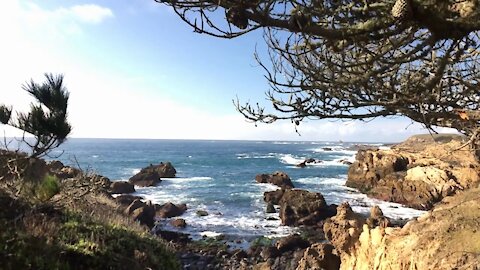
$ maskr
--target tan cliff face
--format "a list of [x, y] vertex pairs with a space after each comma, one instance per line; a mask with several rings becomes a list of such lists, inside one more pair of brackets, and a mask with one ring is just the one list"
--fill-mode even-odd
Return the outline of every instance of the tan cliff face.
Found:
[[324, 228], [326, 236], [334, 246], [341, 259], [341, 269], [369, 270], [374, 269], [378, 270], [443, 269], [479, 269], [480, 261], [480, 188], [469, 190], [447, 198], [432, 211], [407, 223], [403, 228], [386, 227], [382, 226], [370, 227], [360, 215], [353, 213], [348, 205], [341, 205], [338, 210], [339, 214], [326, 222]]
[[435, 203], [439, 202], [445, 197], [451, 195], [460, 190], [478, 186], [480, 182], [480, 167], [473, 154], [468, 148], [460, 148], [464, 143], [460, 136], [452, 135], [437, 136], [435, 140], [429, 135], [415, 136], [402, 143], [387, 150], [360, 150], [357, 155], [356, 160], [349, 169], [347, 186], [356, 188], [370, 196], [383, 200], [397, 202], [414, 208], [426, 210], [431, 209]]

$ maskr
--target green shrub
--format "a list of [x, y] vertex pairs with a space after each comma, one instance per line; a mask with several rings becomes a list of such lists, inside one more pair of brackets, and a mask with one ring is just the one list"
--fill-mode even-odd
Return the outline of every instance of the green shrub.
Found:
[[251, 242], [251, 246], [253, 247], [268, 246], [273, 246], [274, 243], [274, 239], [268, 237], [262, 236], [255, 239]]
[[55, 195], [60, 192], [60, 188], [59, 183], [56, 176], [48, 175], [48, 174], [44, 177], [43, 181], [38, 184], [35, 191], [36, 197], [41, 201], [46, 201], [53, 197]]

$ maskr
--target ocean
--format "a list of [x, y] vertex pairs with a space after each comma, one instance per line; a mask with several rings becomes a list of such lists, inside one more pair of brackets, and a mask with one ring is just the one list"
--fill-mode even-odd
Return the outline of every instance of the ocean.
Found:
[[[278, 217], [278, 213], [265, 214], [266, 205], [263, 200], [263, 192], [277, 189], [275, 185], [255, 183], [256, 174], [284, 171], [290, 176], [296, 188], [319, 192], [324, 196], [328, 204], [338, 204], [348, 201], [356, 212], [368, 213], [372, 205], [379, 205], [386, 216], [397, 219], [405, 219], [420, 215], [422, 211], [406, 208], [399, 204], [384, 202], [369, 198], [355, 190], [344, 186], [347, 177], [348, 165], [342, 164], [342, 160], [354, 161], [356, 151], [351, 149], [356, 143], [332, 142], [251, 141], [181, 140], [74, 139], [69, 139], [61, 148], [54, 151], [52, 155], [63, 153], [58, 159], [66, 165], [80, 166], [82, 169], [105, 176], [112, 180], [127, 180], [146, 166], [168, 161], [172, 162], [177, 171], [177, 178], [163, 180], [158, 186], [142, 188], [136, 186], [136, 195], [142, 196], [147, 200], [160, 204], [168, 202], [187, 204], [188, 210], [182, 217], [186, 220], [188, 226], [180, 231], [190, 234], [193, 239], [198, 239], [204, 236], [215, 236], [220, 235], [238, 242], [247, 241], [260, 236], [273, 237], [288, 235], [295, 231], [295, 228], [281, 226]], [[294, 166], [308, 158], [313, 158], [322, 162], [302, 168]], [[170, 226], [168, 220], [158, 220], [160, 226], [170, 230], [180, 230]], [[210, 215], [201, 217], [197, 216], [197, 210], [206, 210]]]

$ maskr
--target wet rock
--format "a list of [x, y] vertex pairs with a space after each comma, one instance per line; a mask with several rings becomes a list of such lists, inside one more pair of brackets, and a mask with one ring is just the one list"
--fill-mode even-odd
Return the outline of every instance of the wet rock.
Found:
[[313, 225], [326, 218], [332, 216], [332, 212], [329, 209], [323, 197], [320, 193], [311, 192], [304, 190], [286, 190], [280, 200], [280, 217], [282, 221], [282, 225], [292, 226], [305, 225]]
[[292, 235], [279, 239], [276, 244], [276, 248], [282, 253], [289, 251], [292, 251], [298, 249], [302, 249], [306, 248], [311, 245], [310, 244], [309, 242], [298, 235]]
[[176, 170], [173, 165], [169, 162], [163, 163], [162, 161], [159, 165], [155, 166], [155, 168], [161, 178], [175, 178], [176, 176]]
[[135, 192], [135, 190], [134, 185], [126, 181], [115, 181], [110, 184], [110, 189], [112, 194], [118, 194], [131, 193]]
[[274, 207], [273, 203], [268, 203], [266, 209], [266, 213], [276, 213], [275, 207]]
[[186, 221], [184, 219], [178, 218], [180, 219], [175, 219], [170, 222], [172, 226], [181, 228], [185, 228], [186, 226]]
[[261, 183], [270, 183], [278, 186], [282, 188], [290, 189], [294, 187], [289, 176], [284, 172], [283, 172], [278, 171], [271, 174], [260, 174], [255, 177], [256, 182]]
[[207, 211], [203, 210], [197, 210], [196, 214], [198, 215], [196, 216], [208, 216], [209, 215]]
[[170, 202], [169, 202], [162, 205], [155, 205], [156, 215], [157, 216], [161, 218], [169, 218], [179, 216], [183, 214], [187, 209], [187, 208], [186, 204], [182, 204], [176, 205]]
[[160, 164], [156, 165], [149, 165], [148, 167], [142, 168], [140, 172], [130, 178], [129, 182], [135, 185], [144, 187], [147, 186], [154, 186], [158, 184], [161, 180], [161, 178], [174, 178], [176, 175], [176, 170], [170, 162], [165, 163], [161, 162]]
[[268, 203], [271, 203], [275, 205], [279, 205], [281, 199], [285, 191], [286, 190], [280, 189], [278, 189], [278, 190], [266, 192], [264, 192], [264, 201]]
[[152, 170], [148, 170], [142, 169], [143, 170], [130, 178], [128, 181], [134, 185], [142, 187], [154, 186], [161, 182], [160, 176], [157, 171]]

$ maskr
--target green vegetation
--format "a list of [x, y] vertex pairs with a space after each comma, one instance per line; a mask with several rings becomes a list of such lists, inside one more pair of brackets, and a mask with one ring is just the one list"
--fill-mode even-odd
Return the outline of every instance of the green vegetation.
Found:
[[192, 246], [197, 246], [201, 248], [213, 248], [216, 250], [221, 251], [219, 250], [227, 251], [229, 247], [226, 243], [223, 236], [219, 237], [206, 237], [202, 239], [192, 242]]
[[147, 232], [140, 233], [122, 226], [99, 223], [73, 213], [52, 210], [47, 207], [40, 212], [26, 212], [23, 220], [23, 224], [15, 225], [7, 219], [8, 213], [1, 215], [0, 224], [3, 229], [0, 232], [0, 259], [3, 263], [1, 269], [144, 269], [148, 267], [155, 269], [179, 269], [179, 265], [175, 257], [166, 247], [164, 243], [152, 236]]
[[273, 246], [275, 240], [271, 238], [263, 236], [262, 236], [255, 239], [251, 242], [251, 246], [254, 247], [262, 247]]
[[39, 84], [31, 80], [23, 85], [23, 89], [35, 98], [36, 102], [31, 104], [29, 113], [17, 113], [15, 119], [12, 114], [12, 108], [4, 105], [0, 103], [0, 123], [11, 126], [29, 134], [35, 137], [33, 141], [22, 138], [21, 141], [31, 149], [30, 157], [38, 157], [46, 155], [52, 150], [58, 147], [64, 142], [71, 131], [71, 126], [67, 120], [67, 112], [69, 93], [63, 82], [64, 75], [55, 75], [47, 73], [45, 75], [46, 82]]
[[43, 181], [38, 184], [35, 192], [36, 196], [39, 200], [44, 202], [47, 201], [55, 195], [60, 192], [60, 188], [57, 177], [56, 176], [48, 175], [48, 174], [44, 177]]

